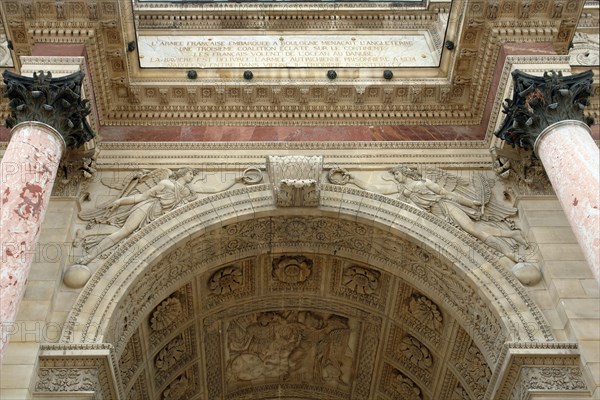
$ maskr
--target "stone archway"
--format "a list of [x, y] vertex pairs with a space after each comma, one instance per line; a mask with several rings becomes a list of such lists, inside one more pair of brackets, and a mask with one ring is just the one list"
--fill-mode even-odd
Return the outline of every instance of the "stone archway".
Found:
[[[106, 260], [82, 292], [69, 317], [60, 346], [49, 346], [40, 357], [40, 371], [50, 370], [59, 348], [102, 350], [107, 372], [97, 372], [98, 388], [118, 398], [130, 398], [133, 389], [144, 398], [168, 398], [188, 387], [221, 388], [208, 397], [231, 398], [231, 393], [246, 393], [241, 398], [273, 398], [272, 388], [256, 392], [242, 385], [227, 386], [225, 375], [241, 378], [227, 367], [242, 355], [231, 350], [227, 328], [234, 325], [246, 332], [264, 316], [326, 338], [322, 329], [335, 323], [353, 340], [352, 361], [338, 361], [339, 382], [333, 388], [325, 382], [306, 392], [284, 381], [284, 374], [258, 379], [264, 388], [275, 379], [296, 398], [329, 392], [333, 399], [356, 395], [340, 389], [344, 382], [360, 398], [395, 398], [392, 390], [422, 398], [501, 398], [528, 379], [538, 379], [541, 367], [530, 358], [542, 349], [550, 363], [566, 366], [558, 374], [570, 374], [575, 386], [568, 389], [585, 390], [574, 346], [557, 344], [541, 313], [509, 271], [501, 265], [499, 255], [460, 230], [431, 215], [399, 201], [361, 190], [325, 184], [321, 189], [321, 206], [317, 209], [276, 209], [270, 185], [258, 185], [210, 196], [177, 209], [135, 233]], [[196, 355], [186, 361], [170, 361], [174, 368], [147, 394], [141, 391], [156, 372], [156, 357], [185, 344], [196, 343]], [[286, 260], [295, 260], [296, 275], [303, 276], [301, 261], [320, 272], [319, 282], [279, 276], [275, 269]], [[170, 308], [180, 310], [169, 329], [148, 348], [151, 335], [164, 329], [154, 329], [151, 321]], [[446, 323], [436, 332], [435, 312], [429, 328], [413, 316], [410, 323], [411, 309], [434, 309]], [[205, 366], [206, 348], [222, 348], [219, 371]], [[519, 375], [520, 368], [531, 363], [532, 378]], [[309, 315], [315, 316], [319, 330], [304, 323]], [[363, 340], [371, 343], [369, 350], [361, 353]], [[555, 380], [543, 381], [540, 388], [547, 389]], [[392, 356], [394, 345], [401, 346], [396, 359]], [[221, 279], [235, 283], [220, 289]], [[353, 387], [348, 377], [364, 382]], [[526, 352], [513, 351], [512, 341]], [[188, 323], [175, 324], [180, 316]]]

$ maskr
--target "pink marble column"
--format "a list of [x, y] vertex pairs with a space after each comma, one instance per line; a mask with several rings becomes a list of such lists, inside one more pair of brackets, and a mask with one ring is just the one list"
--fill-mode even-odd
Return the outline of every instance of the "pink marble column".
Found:
[[553, 124], [544, 129], [535, 142], [534, 150], [541, 161], [571, 226], [596, 279], [600, 282], [600, 151], [591, 136], [590, 128], [584, 123], [576, 120], [565, 120]]
[[16, 331], [12, 325], [15, 320], [19, 304], [23, 296], [32, 259], [35, 253], [35, 248], [61, 158], [65, 150], [65, 141], [58, 131], [46, 124], [39, 122], [23, 122], [13, 127], [11, 139], [0, 164], [0, 192], [1, 196], [0, 209], [1, 266], [0, 271], [0, 326], [1, 332], [0, 363], [11, 332]]

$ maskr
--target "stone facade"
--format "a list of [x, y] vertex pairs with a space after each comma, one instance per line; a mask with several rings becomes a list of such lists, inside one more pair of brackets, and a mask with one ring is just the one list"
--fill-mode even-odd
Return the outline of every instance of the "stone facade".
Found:
[[[550, 69], [569, 74], [592, 68], [596, 74], [590, 89], [598, 95], [597, 53], [598, 3], [591, 1], [493, 1], [405, 3], [358, 2], [290, 5], [285, 2], [216, 5], [174, 2], [60, 1], [18, 0], [1, 2], [7, 53], [15, 71], [26, 75], [43, 68], [63, 75], [80, 69], [87, 75], [82, 89], [93, 110], [88, 122], [98, 136], [67, 156], [60, 165], [16, 320], [1, 326], [9, 339], [1, 370], [1, 399], [301, 399], [448, 400], [573, 398], [594, 399], [600, 395], [600, 295], [598, 285], [541, 164], [523, 149], [511, 149], [492, 134], [502, 125], [502, 101], [512, 93], [511, 73], [515, 68], [538, 76]], [[402, 35], [402, 29], [424, 32], [439, 59], [438, 67], [393, 66], [386, 75], [376, 67], [249, 68], [197, 69], [165, 64], [166, 69], [143, 68], [139, 56], [158, 57], [150, 49], [138, 49], [136, 29], [163, 39], [209, 37], [219, 28], [233, 35], [240, 31], [281, 32], [282, 41], [327, 29], [363, 34], [376, 28], [381, 35]], [[163, 59], [151, 62], [178, 63], [187, 49]], [[585, 116], [597, 117], [597, 95]], [[2, 99], [0, 111], [6, 117], [10, 106]], [[275, 137], [257, 129], [272, 125]], [[269, 63], [267, 55], [257, 55], [256, 63]]]

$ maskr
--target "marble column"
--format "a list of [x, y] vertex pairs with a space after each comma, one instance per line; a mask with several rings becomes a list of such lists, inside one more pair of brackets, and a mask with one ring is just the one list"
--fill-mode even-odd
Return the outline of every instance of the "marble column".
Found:
[[5, 70], [3, 74], [5, 85], [5, 96], [10, 99], [9, 106], [12, 114], [5, 123], [12, 129], [11, 138], [0, 164], [0, 244], [2, 260], [0, 270], [0, 324], [1, 334], [0, 361], [12, 332], [17, 330], [14, 324], [19, 305], [24, 293], [31, 262], [36, 253], [35, 248], [59, 164], [67, 148], [76, 148], [94, 136], [85, 118], [90, 111], [88, 103], [81, 99], [80, 90], [84, 75], [80, 72], [60, 78], [52, 78], [50, 74], [34, 74], [34, 78], [24, 77]]
[[547, 72], [542, 77], [530, 75], [517, 70], [513, 72], [514, 88], [513, 99], [507, 99], [503, 109], [507, 116], [496, 135], [511, 145], [534, 150], [530, 154], [533, 163], [539, 159], [558, 198], [583, 252], [597, 281], [600, 282], [600, 172], [599, 150], [592, 138], [589, 127], [594, 121], [590, 118], [585, 116], [583, 111], [589, 103], [588, 98], [592, 92], [592, 72], [589, 71], [575, 75], [563, 76], [559, 73]]
[[596, 279], [600, 282], [600, 152], [591, 136], [590, 128], [582, 122], [575, 120], [566, 120], [550, 125], [537, 137], [534, 147], [535, 154], [539, 157], [570, 224]]
[[7, 335], [16, 330], [9, 325], [15, 318], [25, 286], [29, 267], [35, 254], [35, 249], [40, 229], [49, 200], [59, 163], [66, 148], [64, 140], [54, 128], [40, 122], [23, 122], [13, 127], [11, 139], [0, 164], [1, 178], [0, 182], [1, 204], [0, 227], [2, 266], [0, 270], [0, 321], [2, 321], [2, 346], [6, 345], [8, 339]]

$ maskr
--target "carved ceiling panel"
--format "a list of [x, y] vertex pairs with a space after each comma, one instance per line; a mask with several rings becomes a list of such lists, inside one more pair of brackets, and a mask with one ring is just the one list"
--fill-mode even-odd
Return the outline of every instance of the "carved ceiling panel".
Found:
[[[414, 125], [427, 118], [429, 124], [458, 125], [479, 124], [483, 116], [500, 48], [506, 43], [531, 43], [532, 48], [546, 41], [560, 54], [566, 54], [579, 20], [586, 27], [598, 27], [598, 11], [591, 2], [582, 16], [585, 0], [551, 1], [434, 1], [412, 5], [377, 2], [365, 3], [250, 3], [201, 4], [188, 2], [139, 2], [108, 0], [81, 1], [7, 0], [0, 3], [0, 10], [6, 19], [5, 30], [15, 56], [47, 53], [43, 46], [59, 44], [79, 46], [78, 54], [86, 54], [101, 125], [140, 125], [142, 121], [151, 125], [226, 124], [272, 125], [384, 123]], [[178, 43], [177, 38], [205, 38], [226, 33], [238, 38], [253, 33], [263, 38], [299, 38], [303, 41], [314, 34], [323, 43], [323, 32], [345, 38], [376, 31], [384, 35], [396, 35], [400, 32], [428, 32], [430, 45], [441, 50], [438, 66], [410, 67], [395, 65], [331, 67], [331, 63], [309, 68], [267, 67], [251, 69], [243, 59], [235, 61], [235, 67], [194, 67], [197, 63], [177, 67], [179, 61], [188, 59], [180, 55], [172, 62], [162, 61], [161, 68], [141, 68], [145, 61], [151, 57], [142, 50], [140, 31]], [[390, 51], [397, 41], [381, 45], [380, 55]], [[195, 41], [187, 40], [181, 46], [197, 51]], [[0, 111], [5, 116], [7, 109], [3, 101]], [[163, 53], [167, 55], [174, 50], [168, 47]], [[269, 59], [267, 50], [261, 59]], [[232, 52], [237, 58], [242, 50]]]
[[[395, 399], [399, 396], [418, 399], [454, 399], [454, 388], [465, 387], [466, 399], [478, 398], [478, 393], [486, 388], [490, 370], [477, 347], [448, 311], [402, 279], [376, 267], [329, 254], [273, 252], [259, 255], [207, 270], [167, 296], [147, 313], [123, 347], [118, 358], [120, 378], [127, 398], [140, 399], [212, 398], [235, 399], [308, 398], [330, 399], [367, 398]], [[290, 219], [290, 229], [299, 229]]]

